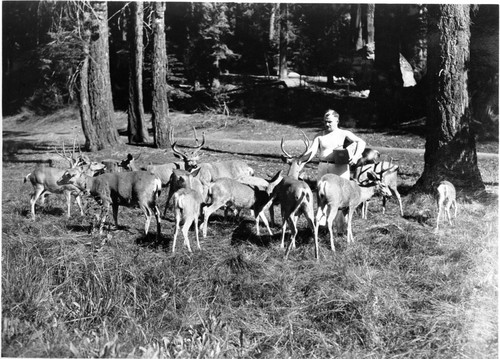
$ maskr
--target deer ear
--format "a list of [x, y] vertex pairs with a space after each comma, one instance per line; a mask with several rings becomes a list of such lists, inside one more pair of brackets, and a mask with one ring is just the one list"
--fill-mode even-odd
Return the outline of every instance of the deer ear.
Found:
[[198, 167], [196, 168], [190, 172], [195, 178], [199, 173], [201, 169], [201, 167]]
[[283, 162], [287, 164], [290, 164], [291, 163], [291, 159], [283, 155], [280, 156], [280, 157]]
[[269, 181], [271, 184], [271, 182], [275, 182], [278, 178], [282, 176], [283, 170], [281, 170], [273, 176]]

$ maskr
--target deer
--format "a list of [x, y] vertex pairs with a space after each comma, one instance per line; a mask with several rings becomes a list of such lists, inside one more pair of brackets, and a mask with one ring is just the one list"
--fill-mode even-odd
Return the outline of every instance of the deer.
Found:
[[451, 219], [450, 210], [451, 206], [454, 206], [454, 216], [456, 219], [457, 215], [456, 190], [453, 184], [448, 181], [444, 180], [440, 181], [436, 189], [437, 198], [436, 198], [438, 209], [438, 213], [436, 221], [436, 227], [435, 231], [438, 232], [439, 228], [439, 221], [443, 210], [443, 208], [447, 216], [449, 224], [453, 225]]
[[[184, 169], [190, 172], [199, 167], [200, 171], [197, 176], [205, 186], [219, 178], [230, 178], [237, 179], [241, 177], [250, 176], [254, 176], [254, 170], [243, 161], [235, 160], [207, 163], [198, 163], [199, 157], [198, 153], [203, 147], [206, 141], [204, 132], [202, 135], [202, 143], [192, 147], [192, 151], [181, 151], [177, 146], [177, 141], [173, 141], [173, 134], [171, 133], [172, 143], [171, 148], [175, 156], [183, 160], [184, 164]], [[195, 140], [198, 144], [198, 140], [196, 136], [196, 130], [193, 126]]]
[[[53, 167], [47, 167], [42, 165], [35, 168], [32, 172], [25, 176], [23, 183], [31, 182], [34, 191], [30, 198], [30, 208], [32, 220], [36, 220], [35, 207], [37, 201], [41, 196], [41, 204], [45, 204], [45, 199], [50, 193], [57, 194], [64, 194], [67, 200], [67, 218], [71, 218], [71, 197], [74, 196], [82, 216], [84, 215], [80, 193], [73, 185], [59, 185], [57, 182], [67, 169]], [[104, 169], [104, 165], [93, 162], [85, 163], [89, 158], [81, 155], [75, 158], [74, 147], [71, 155], [67, 154], [63, 142], [63, 152], [55, 151], [69, 163], [69, 168], [79, 168], [89, 176], [93, 176], [99, 173]]]
[[281, 248], [284, 248], [285, 237], [287, 224], [290, 225], [291, 231], [290, 241], [285, 254], [286, 259], [291, 248], [295, 248], [295, 238], [298, 232], [297, 226], [297, 222], [300, 215], [304, 215], [314, 234], [315, 248], [315, 259], [319, 260], [319, 247], [313, 208], [313, 194], [310, 188], [305, 182], [298, 179], [299, 174], [310, 158], [305, 160], [302, 158], [309, 147], [310, 143], [304, 133], [306, 150], [300, 156], [292, 156], [284, 149], [284, 139], [281, 140], [282, 160], [287, 163], [289, 167], [287, 175], [283, 177], [283, 170], [281, 170], [270, 179], [268, 187], [266, 191], [269, 196], [268, 205], [274, 202], [279, 203], [281, 207], [282, 227]]
[[199, 182], [195, 180], [194, 176], [191, 173], [184, 170], [177, 169], [173, 171], [172, 176], [176, 176], [176, 180], [172, 179], [171, 190], [174, 183], [180, 188], [173, 193], [173, 202], [175, 221], [175, 228], [172, 249], [172, 253], [175, 253], [176, 244], [176, 240], [182, 223], [182, 231], [184, 239], [184, 243], [190, 253], [191, 252], [191, 248], [188, 236], [188, 231], [194, 222], [195, 234], [198, 249], [201, 249], [199, 241], [198, 225], [198, 221], [204, 199], [203, 194], [203, 188]]
[[92, 177], [85, 174], [80, 168], [73, 168], [65, 171], [61, 178], [57, 183], [60, 185], [71, 185], [88, 195], [92, 196], [101, 207], [99, 230], [99, 234], [102, 235], [105, 221], [111, 204], [113, 213], [114, 224], [118, 229], [118, 212], [119, 206], [123, 206], [130, 207], [138, 205], [143, 211], [146, 217], [144, 230], [147, 236], [150, 224], [153, 213], [157, 224], [157, 231], [156, 238], [158, 239], [161, 233], [161, 228], [158, 208], [156, 204], [161, 188], [161, 181], [154, 175], [146, 172], [140, 171], [106, 173], [96, 177]]
[[204, 202], [207, 195], [207, 189], [196, 176], [198, 173], [199, 169], [194, 171], [193, 173], [182, 169], [175, 168], [170, 172], [172, 172], [169, 180], [169, 190], [167, 198], [163, 215], [165, 217], [166, 215], [168, 204], [170, 200], [177, 191], [184, 188], [191, 188], [197, 191], [200, 195], [202, 199], [202, 203]]
[[373, 172], [367, 172], [367, 180], [361, 183], [343, 178], [335, 174], [326, 174], [322, 176], [318, 182], [317, 190], [318, 196], [318, 207], [316, 215], [316, 230], [315, 237], [318, 237], [319, 222], [325, 215], [330, 237], [330, 242], [331, 250], [335, 251], [333, 235], [333, 229], [334, 221], [339, 210], [347, 211], [347, 243], [354, 242], [352, 231], [352, 219], [355, 209], [362, 203], [366, 201], [378, 192], [388, 196], [392, 195], [387, 186], [382, 182], [381, 177]]
[[262, 219], [271, 237], [273, 234], [269, 226], [269, 223], [263, 211], [263, 207], [267, 204], [269, 197], [264, 188], [255, 185], [245, 184], [230, 178], [219, 178], [209, 185], [207, 202], [211, 204], [203, 209], [203, 237], [207, 237], [207, 232], [208, 222], [210, 215], [223, 206], [230, 207], [234, 207], [237, 209], [249, 209], [256, 220], [256, 232], [260, 237], [259, 219]]
[[[377, 163], [367, 164], [356, 167], [354, 178], [359, 182], [364, 182], [367, 178], [367, 173], [373, 172], [380, 176], [381, 176], [382, 182], [387, 186], [391, 193], [391, 196], [394, 195], [398, 202], [401, 216], [404, 216], [404, 213], [402, 203], [401, 196], [397, 189], [398, 183], [398, 172], [399, 166], [392, 163], [392, 157], [390, 161], [382, 161]], [[362, 205], [361, 211], [363, 219], [367, 219], [368, 205], [368, 201], [365, 201]], [[388, 196], [382, 195], [382, 213], [385, 214]]]

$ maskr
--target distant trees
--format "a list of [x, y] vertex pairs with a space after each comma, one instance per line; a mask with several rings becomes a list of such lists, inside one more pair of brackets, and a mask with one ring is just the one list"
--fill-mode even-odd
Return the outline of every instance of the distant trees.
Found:
[[171, 128], [171, 123], [168, 111], [169, 111], [167, 83], [167, 57], [165, 35], [165, 23], [164, 19], [165, 11], [165, 2], [154, 2], [152, 18], [153, 38], [153, 57], [152, 74], [153, 78], [152, 95], [152, 116], [151, 120], [153, 129], [154, 143], [155, 147], [162, 148], [170, 147], [169, 137], [168, 134]]
[[93, 151], [115, 146], [120, 142], [119, 136], [114, 124], [114, 111], [112, 98], [110, 74], [108, 32], [108, 14], [106, 1], [96, 1], [84, 4], [83, 9], [84, 30], [83, 47], [84, 58], [80, 71], [80, 85], [79, 89], [81, 118], [83, 131], [86, 139], [85, 147], [89, 150]]
[[127, 37], [129, 45], [129, 77], [128, 120], [128, 139], [129, 143], [144, 143], [149, 141], [148, 131], [146, 126], [143, 102], [143, 57], [144, 53], [143, 48], [143, 2], [139, 1], [134, 1], [129, 3], [130, 10], [127, 33]]
[[467, 81], [468, 71], [470, 36], [470, 5], [461, 5], [447, 4], [443, 5], [429, 5], [430, 14], [427, 70], [429, 79], [429, 90], [427, 114], [427, 132], [425, 151], [425, 164], [424, 171], [414, 188], [430, 193], [438, 180], [445, 179], [451, 180], [457, 187], [465, 187], [472, 190], [485, 188], [477, 164], [477, 158], [474, 134], [471, 128], [471, 114]]
[[[427, 64], [427, 9], [426, 5], [392, 4], [220, 3], [166, 2], [161, 12], [156, 3], [114, 2], [41, 2], [35, 4], [31, 2], [4, 2], [4, 80], [10, 90], [3, 92], [5, 109], [27, 103], [16, 99], [30, 97], [28, 103], [38, 110], [49, 111], [79, 98], [88, 148], [96, 149], [114, 142], [117, 130], [111, 130], [110, 139], [102, 142], [95, 137], [106, 131], [96, 128], [96, 113], [107, 123], [112, 123], [112, 108], [96, 111], [91, 106], [113, 105], [109, 82], [113, 83], [114, 103], [117, 109], [129, 111], [129, 142], [143, 143], [149, 141], [144, 116], [151, 110], [156, 146], [165, 146], [165, 126], [169, 127], [168, 108], [183, 109], [202, 98], [212, 105], [225, 96], [221, 73], [236, 72], [241, 74], [286, 76], [290, 70], [309, 75], [326, 75], [333, 87], [333, 76], [352, 78], [365, 89], [370, 89], [370, 103], [376, 103], [379, 125], [388, 126], [425, 116], [425, 106], [417, 102], [425, 98], [427, 90], [422, 85], [426, 78]], [[470, 79], [475, 120], [490, 119], [489, 133], [495, 133], [498, 122], [498, 50], [477, 66], [485, 49], [479, 46], [480, 40], [473, 43], [477, 56], [472, 58]], [[83, 8], [105, 4], [110, 10], [108, 55], [112, 64], [111, 79], [104, 74], [102, 88], [97, 89], [93, 79], [85, 77], [99, 75], [93, 70], [95, 43], [107, 37], [104, 32], [96, 33], [89, 23], [94, 11], [84, 12]], [[491, 17], [482, 30], [498, 48], [498, 6], [480, 5], [476, 25]], [[419, 89], [406, 90], [401, 88], [400, 53], [409, 61]], [[147, 19], [156, 18], [156, 26], [143, 28], [142, 4]], [[376, 42], [375, 72], [366, 56]], [[108, 73], [109, 61], [103, 58], [104, 73]], [[28, 18], [30, 23], [23, 26], [23, 18]], [[139, 53], [144, 38], [144, 44], [144, 54]], [[190, 110], [203, 107], [196, 104]], [[127, 31], [128, 39], [122, 37]]]

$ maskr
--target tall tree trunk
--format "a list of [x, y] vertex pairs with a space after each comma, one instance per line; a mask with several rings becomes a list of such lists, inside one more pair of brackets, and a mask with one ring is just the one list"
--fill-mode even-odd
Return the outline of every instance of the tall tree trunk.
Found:
[[288, 4], [284, 3], [279, 3], [280, 11], [280, 30], [279, 53], [279, 79], [284, 79], [288, 78], [287, 56], [288, 40]]
[[375, 52], [374, 75], [370, 97], [376, 104], [376, 124], [383, 127], [397, 123], [403, 119], [404, 114], [402, 110], [401, 91], [403, 85], [399, 59], [400, 27], [399, 29], [400, 11], [401, 5], [397, 5], [377, 4], [375, 8], [375, 44], [376, 48]]
[[401, 41], [402, 47], [401, 51], [412, 67], [414, 77], [418, 84], [426, 73], [427, 69], [427, 30], [428, 26], [427, 19], [427, 5], [420, 4], [405, 5], [406, 13], [402, 15], [404, 19], [402, 22], [402, 37]]
[[165, 14], [165, 2], [154, 2], [153, 25], [153, 77], [152, 124], [154, 136], [154, 146], [160, 148], [167, 148], [171, 146], [168, 134], [171, 129], [171, 121], [168, 114], [169, 108], [167, 94], [167, 83], [166, 79], [167, 73], [167, 56], [166, 47], [165, 24], [164, 14]]
[[91, 2], [85, 9], [85, 18], [88, 43], [84, 45], [85, 52], [88, 45], [88, 53], [82, 65], [80, 77], [80, 111], [83, 131], [86, 138], [86, 149], [93, 151], [115, 146], [120, 142], [119, 136], [114, 123], [114, 111], [112, 98], [109, 61], [108, 27], [107, 20], [107, 2]]
[[90, 31], [85, 31], [87, 34], [83, 43], [83, 47], [84, 59], [83, 59], [80, 67], [78, 83], [79, 106], [82, 128], [85, 138], [85, 143], [84, 148], [89, 151], [97, 151], [97, 135], [94, 127], [92, 123], [91, 113], [89, 100], [88, 83], [89, 53], [89, 45]]
[[478, 168], [475, 141], [470, 125], [471, 121], [468, 90], [467, 84], [468, 74], [470, 31], [470, 5], [446, 5], [429, 5], [430, 17], [428, 52], [428, 73], [430, 86], [428, 104], [427, 131], [424, 172], [415, 185], [415, 189], [431, 192], [439, 180], [446, 179], [454, 183], [457, 187], [472, 190], [484, 189], [484, 185]]
[[375, 8], [375, 4], [367, 4], [367, 37], [366, 41], [369, 46], [370, 43], [372, 47], [375, 40], [375, 31], [374, 22]]
[[362, 4], [355, 4], [351, 6], [351, 21], [352, 39], [354, 46], [354, 50], [357, 51], [363, 48], [364, 44], [363, 37], [363, 32], [362, 9]]
[[129, 23], [128, 35], [129, 41], [129, 87], [128, 122], [128, 139], [129, 143], [143, 143], [149, 141], [143, 106], [142, 80], [143, 62], [143, 3], [139, 1], [130, 3], [131, 13], [131, 21]]

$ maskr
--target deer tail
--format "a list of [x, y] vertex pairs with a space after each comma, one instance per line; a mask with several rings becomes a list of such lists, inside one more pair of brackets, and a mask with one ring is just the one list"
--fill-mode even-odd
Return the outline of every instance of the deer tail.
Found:
[[24, 183], [25, 183], [29, 180], [30, 180], [31, 173], [30, 173], [24, 177], [23, 182]]

